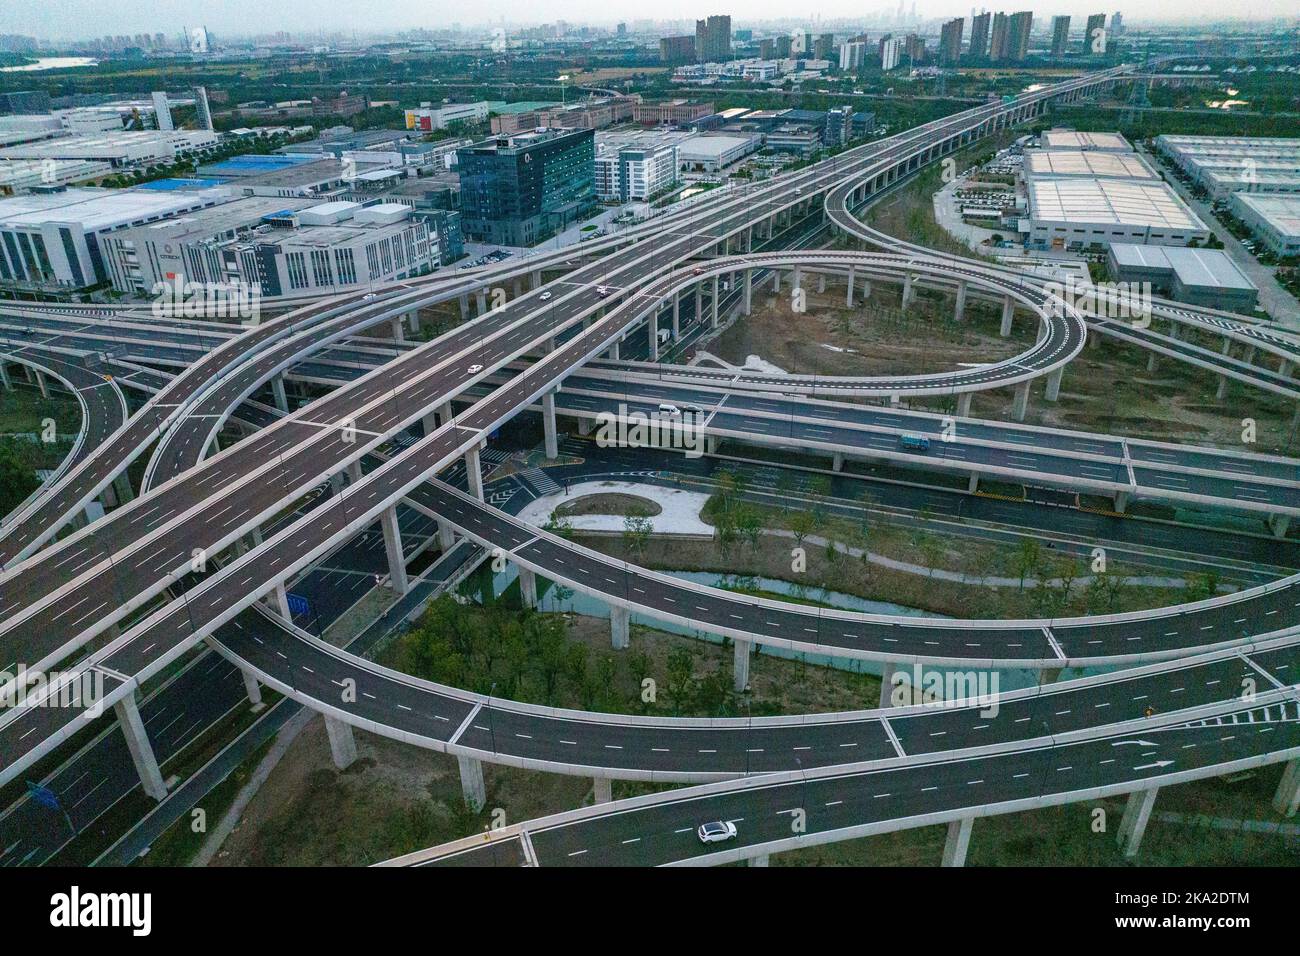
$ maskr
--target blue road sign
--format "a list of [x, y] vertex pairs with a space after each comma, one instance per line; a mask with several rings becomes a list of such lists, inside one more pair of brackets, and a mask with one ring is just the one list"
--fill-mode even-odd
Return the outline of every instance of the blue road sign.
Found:
[[58, 797], [53, 791], [30, 780], [26, 782], [29, 796], [44, 807], [55, 810], [61, 809]]
[[294, 615], [307, 615], [310, 611], [310, 606], [309, 602], [305, 597], [290, 592], [287, 596], [290, 612]]

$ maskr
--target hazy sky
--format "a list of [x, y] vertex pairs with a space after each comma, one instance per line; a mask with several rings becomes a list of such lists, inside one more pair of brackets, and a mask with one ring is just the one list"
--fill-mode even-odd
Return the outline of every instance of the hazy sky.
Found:
[[[205, 25], [215, 33], [252, 33], [308, 29], [373, 31], [421, 27], [434, 28], [458, 21], [467, 25], [505, 17], [506, 25], [567, 19], [572, 22], [609, 23], [617, 19], [637, 19], [652, 11], [655, 18], [691, 18], [709, 13], [731, 13], [737, 26], [745, 21], [787, 17], [800, 7], [785, 0], [751, 0], [733, 4], [725, 0], [659, 0], [650, 6], [629, 0], [500, 0], [441, 0], [365, 0], [355, 3], [248, 0], [4, 0], [0, 5], [0, 33], [19, 33], [54, 39], [69, 39], [108, 34], [165, 33], [172, 37], [187, 25]], [[968, 15], [973, 5], [995, 10], [1032, 9], [1037, 17], [1060, 13], [1082, 16], [1097, 9], [1124, 11], [1129, 22], [1197, 18], [1248, 18], [1295, 17], [1295, 0], [1217, 0], [1212, 4], [1189, 3], [1184, 0], [1143, 0], [1139, 5], [1117, 0], [988, 0], [977, 4], [960, 0], [930, 0], [917, 3], [918, 15], [930, 17]], [[812, 6], [822, 18], [855, 17], [884, 8], [895, 9], [897, 4], [854, 0], [825, 0]]]

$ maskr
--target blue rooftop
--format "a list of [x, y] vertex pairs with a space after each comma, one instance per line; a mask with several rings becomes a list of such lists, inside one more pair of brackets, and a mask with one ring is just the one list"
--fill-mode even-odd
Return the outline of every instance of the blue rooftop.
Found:
[[224, 184], [227, 180], [212, 178], [165, 178], [140, 184], [134, 188], [139, 189], [161, 191], [171, 191], [187, 189], [204, 189]]
[[277, 154], [267, 155], [245, 154], [205, 167], [205, 169], [218, 173], [242, 174], [271, 172], [292, 167], [300, 164], [319, 161], [320, 155], [304, 154]]

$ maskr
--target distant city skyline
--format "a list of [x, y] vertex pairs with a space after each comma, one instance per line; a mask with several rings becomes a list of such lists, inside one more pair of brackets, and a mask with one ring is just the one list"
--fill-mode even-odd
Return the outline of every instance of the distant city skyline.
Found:
[[[617, 22], [691, 20], [714, 14], [731, 14], [735, 27], [764, 20], [795, 21], [788, 5], [769, 0], [753, 0], [731, 6], [723, 0], [674, 0], [656, 5], [654, 17], [644, 17], [644, 8], [628, 4], [626, 10], [598, 0], [539, 0], [527, 6], [527, 18], [519, 17], [519, 5], [511, 0], [480, 0], [463, 8], [443, 7], [441, 16], [435, 19], [429, 4], [415, 0], [385, 0], [363, 5], [322, 6], [293, 0], [268, 6], [260, 0], [213, 0], [207, 3], [155, 0], [117, 4], [94, 0], [7, 0], [0, 14], [0, 31], [59, 41], [72, 41], [110, 35], [162, 32], [172, 39], [186, 26], [206, 25], [216, 35], [254, 35], [285, 31], [302, 34], [338, 32], [368, 34], [418, 29], [438, 30], [458, 22], [466, 28], [499, 24], [521, 28], [562, 19], [578, 25], [612, 26]], [[917, 19], [932, 20], [970, 15], [972, 6], [997, 11], [1031, 10], [1039, 26], [1054, 14], [1069, 14], [1081, 19], [1088, 13], [1121, 11], [1130, 27], [1148, 23], [1210, 23], [1234, 19], [1256, 21], [1295, 17], [1293, 0], [1225, 0], [1214, 5], [1212, 14], [1195, 12], [1179, 0], [1149, 0], [1138, 6], [1111, 3], [1093, 4], [1070, 1], [973, 3], [944, 0], [917, 4]], [[807, 22], [870, 19], [895, 12], [896, 4], [885, 2], [866, 9], [852, 0], [828, 0], [809, 15]]]

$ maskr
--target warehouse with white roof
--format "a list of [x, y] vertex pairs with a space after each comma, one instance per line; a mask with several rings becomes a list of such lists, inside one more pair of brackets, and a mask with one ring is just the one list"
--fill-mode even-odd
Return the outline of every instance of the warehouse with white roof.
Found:
[[1285, 258], [1300, 256], [1300, 195], [1291, 195], [1237, 192], [1232, 194], [1230, 206], [1232, 213], [1246, 225], [1276, 257]]
[[1193, 241], [1203, 242], [1209, 237], [1209, 229], [1165, 183], [1097, 178], [1032, 178], [1026, 179], [1028, 246], [1040, 249], [1075, 250], [1107, 246], [1116, 242], [1185, 247]]
[[1183, 248], [1116, 243], [1108, 248], [1107, 263], [1112, 278], [1124, 282], [1149, 282], [1156, 293], [1199, 306], [1249, 313], [1255, 308], [1259, 289], [1221, 250]]

